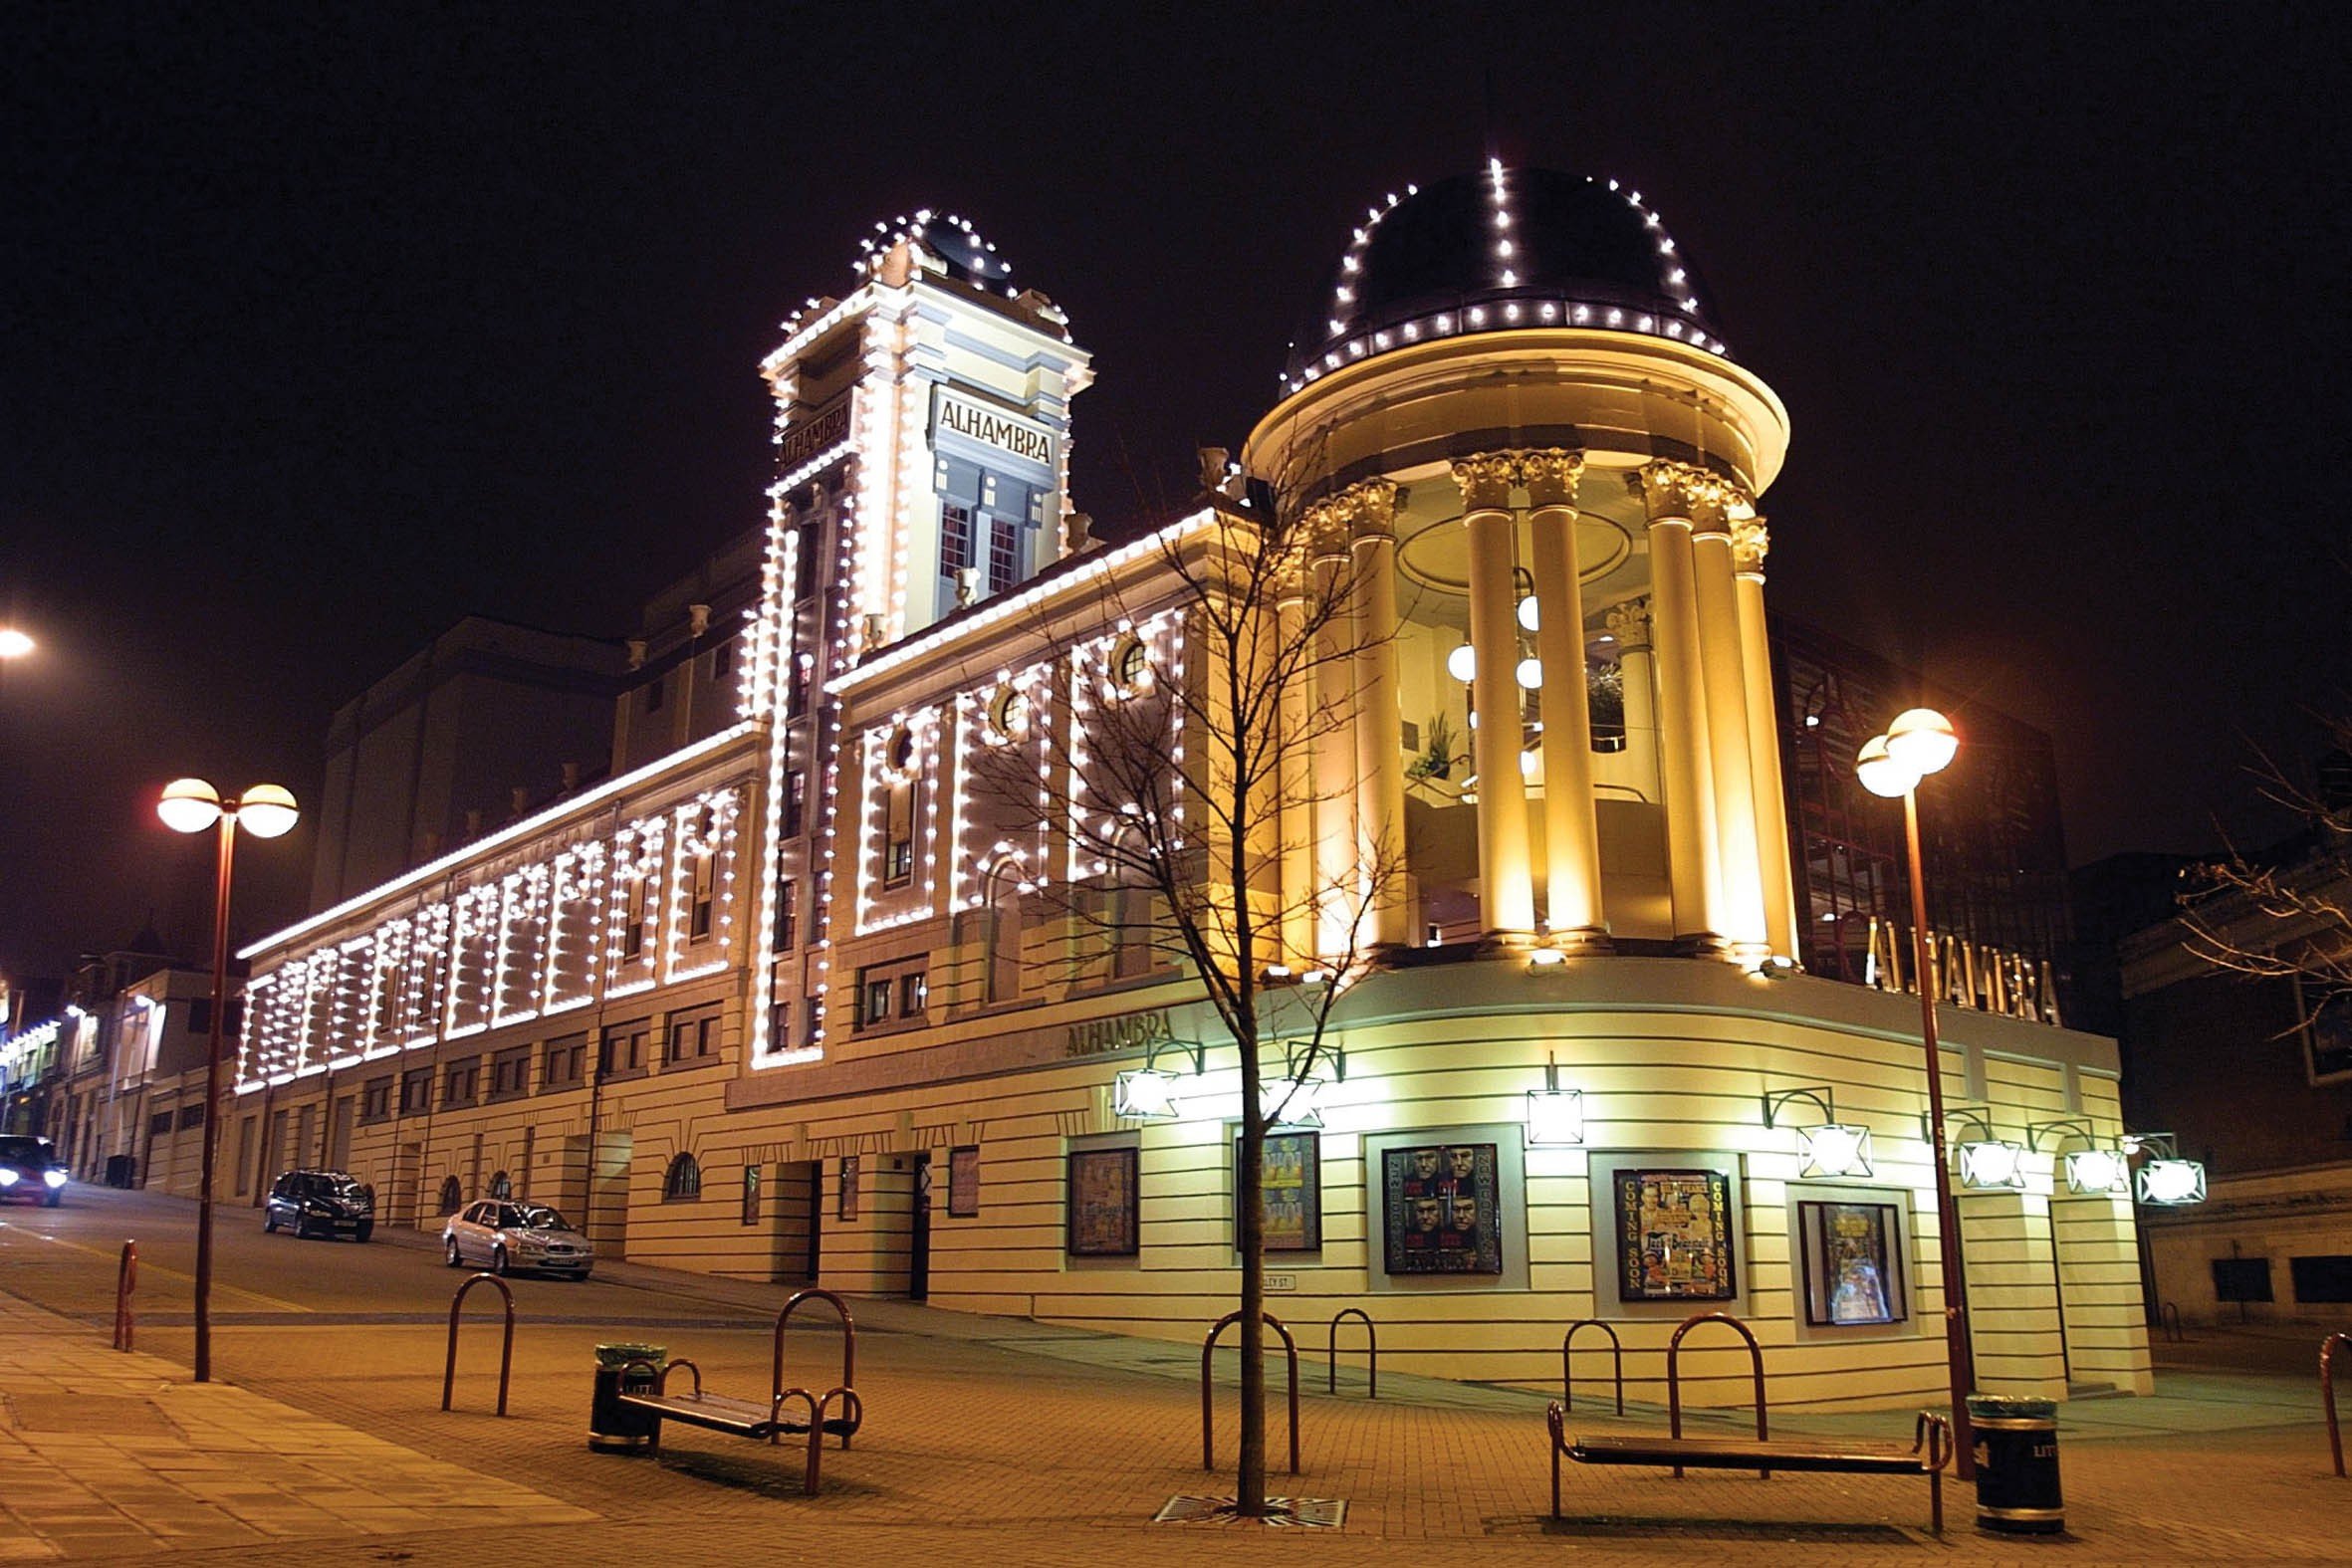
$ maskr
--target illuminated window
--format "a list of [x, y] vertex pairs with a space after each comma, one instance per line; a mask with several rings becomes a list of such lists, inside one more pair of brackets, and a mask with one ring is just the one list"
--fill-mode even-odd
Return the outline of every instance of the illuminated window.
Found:
[[901, 976], [899, 984], [898, 1011], [901, 1018], [919, 1017], [927, 1008], [927, 977], [922, 971]]
[[807, 793], [807, 780], [805, 772], [796, 770], [787, 774], [782, 830], [784, 838], [800, 837], [804, 828]]
[[862, 1022], [868, 1025], [886, 1021], [890, 1016], [892, 997], [892, 986], [889, 978], [878, 978], [867, 981], [863, 989], [864, 1001]]
[[649, 879], [641, 874], [630, 878], [626, 884], [621, 937], [622, 958], [632, 960], [644, 954], [648, 924]]
[[951, 503], [943, 505], [940, 529], [940, 576], [952, 577], [970, 567], [972, 563], [972, 513], [967, 507]]
[[993, 516], [990, 520], [990, 535], [988, 572], [988, 589], [993, 594], [1005, 592], [1019, 580], [1019, 549], [1021, 526], [1017, 520]]
[[693, 858], [690, 868], [688, 919], [688, 939], [691, 943], [706, 940], [712, 935], [715, 903], [715, 850], [706, 850]]
[[798, 912], [797, 883], [787, 880], [778, 885], [773, 951], [782, 952], [791, 950], [798, 944]]

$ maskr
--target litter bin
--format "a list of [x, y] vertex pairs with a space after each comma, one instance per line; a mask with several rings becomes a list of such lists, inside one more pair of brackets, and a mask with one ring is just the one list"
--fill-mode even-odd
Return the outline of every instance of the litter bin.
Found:
[[1967, 1403], [1977, 1449], [1978, 1523], [1981, 1528], [2008, 1533], [2058, 1533], [2064, 1526], [2053, 1400], [1971, 1394]]
[[597, 1344], [588, 1448], [605, 1452], [636, 1452], [648, 1449], [658, 1429], [658, 1417], [619, 1404], [621, 1393], [650, 1393], [656, 1388], [660, 1372], [666, 1365], [666, 1347], [649, 1344]]

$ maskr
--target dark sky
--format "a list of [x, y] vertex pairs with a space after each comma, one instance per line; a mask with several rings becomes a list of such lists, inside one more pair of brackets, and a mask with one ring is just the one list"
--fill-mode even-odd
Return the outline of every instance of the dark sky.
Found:
[[[1190, 495], [1196, 444], [1238, 445], [1274, 393], [1287, 339], [1367, 202], [1477, 164], [1491, 134], [1507, 159], [1634, 181], [1712, 281], [1727, 336], [1792, 409], [1793, 454], [1770, 495], [1772, 601], [2055, 732], [2074, 860], [2279, 828], [2248, 807], [2253, 747], [2300, 761], [2352, 677], [2352, 473], [2347, 472], [2345, 9], [2122, 6], [1484, 8], [1143, 7], [263, 7], [12, 6], [0, 21], [0, 611], [43, 640], [38, 657], [0, 670], [0, 973], [54, 973], [73, 952], [121, 943], [151, 909], [174, 947], [204, 946], [209, 851], [154, 822], [152, 789], [180, 772], [315, 791], [333, 708], [467, 611], [619, 635], [640, 599], [763, 513], [769, 410], [755, 367], [802, 297], [845, 290], [859, 232], [917, 204], [962, 211], [1068, 314], [1100, 376], [1076, 407], [1075, 502], [1113, 529]], [[298, 915], [310, 833], [244, 853], [241, 936]]]

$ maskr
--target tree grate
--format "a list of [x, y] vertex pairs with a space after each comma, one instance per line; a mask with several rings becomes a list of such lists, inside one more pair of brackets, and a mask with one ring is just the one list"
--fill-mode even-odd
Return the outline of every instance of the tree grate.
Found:
[[[1268, 1497], [1267, 1512], [1256, 1521], [1269, 1527], [1340, 1528], [1344, 1523], [1348, 1503], [1342, 1499]], [[1153, 1522], [1184, 1523], [1227, 1523], [1243, 1521], [1236, 1512], [1237, 1498], [1230, 1496], [1179, 1495], [1171, 1498], [1153, 1517]]]

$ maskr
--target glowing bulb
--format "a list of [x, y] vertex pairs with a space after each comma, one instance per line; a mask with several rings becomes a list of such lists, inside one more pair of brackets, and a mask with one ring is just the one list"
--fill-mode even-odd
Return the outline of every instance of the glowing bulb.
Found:
[[1889, 727], [1885, 739], [1887, 753], [1921, 778], [1938, 772], [1950, 764], [1958, 751], [1958, 738], [1950, 721], [1937, 711], [1926, 708], [1915, 708], [1899, 714]]
[[1447, 670], [1452, 677], [1463, 684], [1469, 684], [1475, 680], [1477, 664], [1475, 648], [1466, 641], [1449, 653], [1446, 662]]
[[1539, 616], [1538, 601], [1534, 595], [1530, 594], [1520, 598], [1516, 610], [1516, 617], [1519, 625], [1530, 634], [1539, 630]]
[[172, 829], [184, 833], [200, 832], [212, 826], [222, 815], [221, 801], [217, 790], [202, 779], [184, 778], [165, 785], [157, 805], [158, 816]]
[[1519, 661], [1514, 672], [1517, 683], [1524, 689], [1531, 691], [1540, 689], [1542, 682], [1542, 669], [1539, 659], [1529, 656]]

